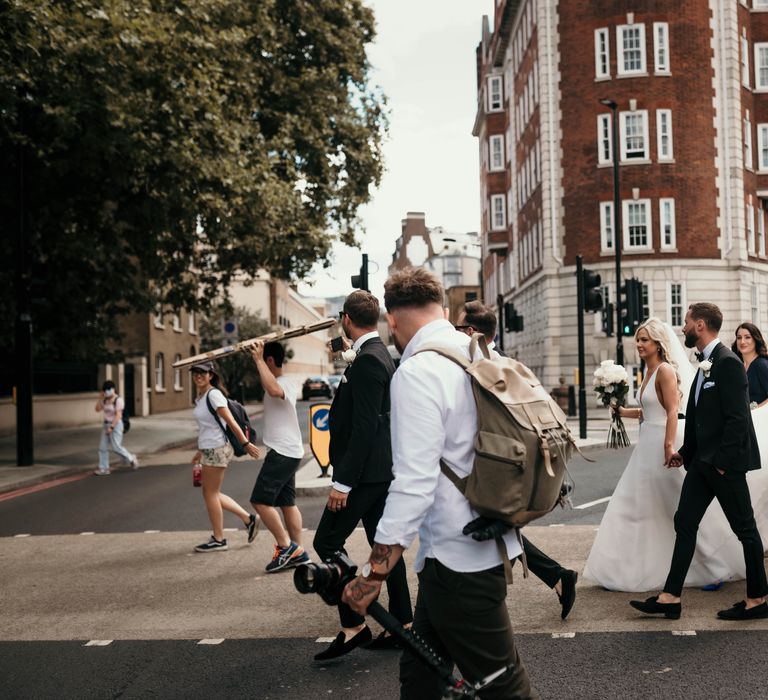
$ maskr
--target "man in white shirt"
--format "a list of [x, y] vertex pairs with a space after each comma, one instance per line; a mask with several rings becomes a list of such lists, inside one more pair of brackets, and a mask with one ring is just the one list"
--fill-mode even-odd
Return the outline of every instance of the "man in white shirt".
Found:
[[[252, 348], [252, 355], [265, 391], [264, 402], [264, 431], [263, 442], [268, 451], [253, 490], [250, 500], [257, 513], [276, 541], [272, 560], [266, 566], [266, 571], [272, 573], [309, 562], [309, 557], [302, 546], [302, 516], [295, 502], [295, 474], [305, 453], [296, 411], [297, 390], [293, 382], [283, 375], [284, 347], [276, 342], [265, 344], [259, 340]], [[278, 508], [282, 511], [285, 527], [281, 520]]]
[[[469, 474], [473, 467], [477, 414], [469, 377], [455, 363], [431, 351], [413, 355], [420, 347], [433, 342], [468, 354], [469, 338], [455, 329], [443, 316], [443, 287], [427, 270], [411, 268], [394, 273], [385, 284], [385, 302], [391, 331], [402, 358], [391, 384], [391, 426], [394, 476], [368, 564], [363, 567], [364, 573], [347, 586], [342, 599], [362, 615], [379, 594], [383, 581], [418, 534], [420, 547], [415, 561], [419, 582], [413, 629], [449, 662], [454, 661], [466, 679], [475, 682], [504, 667], [512, 667], [484, 690], [483, 698], [537, 698], [516, 648], [506, 605], [507, 587], [501, 558], [495, 540], [478, 542], [461, 532], [464, 526], [478, 517], [460, 491], [440, 472], [441, 457], [460, 477]], [[406, 650], [400, 662], [401, 698], [424, 700], [441, 698], [443, 689], [440, 679]], [[510, 561], [523, 552], [513, 531], [504, 536]]]

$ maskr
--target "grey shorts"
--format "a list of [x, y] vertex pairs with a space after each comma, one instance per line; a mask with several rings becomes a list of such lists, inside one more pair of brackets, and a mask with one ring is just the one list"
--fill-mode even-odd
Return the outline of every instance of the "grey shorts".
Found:
[[215, 448], [209, 448], [201, 449], [202, 457], [202, 464], [207, 466], [220, 467], [227, 467], [234, 456], [234, 451], [230, 443], [223, 446]]

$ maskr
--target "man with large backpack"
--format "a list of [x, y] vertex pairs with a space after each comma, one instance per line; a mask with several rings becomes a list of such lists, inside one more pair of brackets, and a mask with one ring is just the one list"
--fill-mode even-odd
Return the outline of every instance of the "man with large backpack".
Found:
[[[510, 560], [523, 554], [515, 530], [501, 534], [499, 547], [494, 540], [476, 541], [462, 532], [465, 525], [477, 517], [468, 500], [441, 471], [441, 459], [460, 477], [473, 472], [478, 416], [470, 377], [459, 365], [435, 352], [417, 352], [429, 343], [447, 347], [469, 359], [470, 338], [456, 330], [443, 316], [443, 286], [427, 270], [411, 268], [394, 273], [385, 284], [385, 304], [394, 341], [403, 358], [391, 384], [391, 423], [394, 476], [369, 560], [362, 568], [361, 575], [346, 587], [343, 599], [361, 615], [376, 598], [386, 577], [418, 534], [420, 547], [414, 563], [419, 582], [413, 628], [446, 662], [454, 661], [465, 678], [474, 683], [501, 669], [508, 669], [482, 691], [486, 699], [535, 698], [528, 675], [517, 651], [506, 604], [507, 586], [500, 545]], [[443, 686], [438, 676], [405, 650], [400, 663], [401, 698], [427, 700], [442, 698]]]
[[[567, 569], [540, 550], [523, 535], [521, 539], [527, 565], [531, 572], [549, 587], [555, 590], [561, 605], [561, 618], [565, 619], [572, 608], [576, 598], [576, 583], [578, 576], [576, 571]], [[506, 356], [495, 345], [497, 321], [494, 310], [477, 300], [465, 303], [457, 321], [456, 328], [471, 337], [475, 333], [482, 333], [488, 343], [488, 349], [502, 356]]]

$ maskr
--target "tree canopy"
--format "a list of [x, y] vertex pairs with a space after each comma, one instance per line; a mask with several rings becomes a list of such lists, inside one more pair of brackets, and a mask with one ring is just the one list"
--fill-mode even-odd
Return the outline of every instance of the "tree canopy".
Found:
[[[129, 310], [148, 311], [159, 302], [174, 308], [206, 309], [221, 298], [234, 274], [254, 275], [260, 267], [285, 278], [299, 279], [317, 262], [327, 263], [334, 240], [355, 244], [359, 210], [382, 175], [381, 145], [387, 129], [385, 97], [371, 84], [365, 46], [375, 37], [373, 12], [356, 0], [0, 0], [0, 165], [9, 185], [0, 188], [0, 216], [10, 242], [19, 228], [22, 209], [30, 263], [32, 308], [37, 354], [72, 359], [97, 356], [116, 335], [119, 315]], [[16, 302], [13, 293], [0, 296], [0, 346], [10, 348]], [[0, 263], [0, 279], [12, 290], [15, 259], [9, 250]]]

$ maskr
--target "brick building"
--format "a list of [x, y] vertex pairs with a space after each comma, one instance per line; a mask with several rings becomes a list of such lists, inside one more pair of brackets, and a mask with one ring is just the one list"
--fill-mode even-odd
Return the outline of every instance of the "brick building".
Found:
[[[505, 347], [532, 367], [548, 386], [577, 366], [575, 256], [582, 255], [586, 266], [602, 274], [604, 299], [615, 303], [615, 273], [613, 189], [614, 157], [619, 157], [622, 277], [637, 277], [643, 282], [645, 312], [679, 326], [689, 302], [706, 300], [720, 304], [726, 318], [721, 337], [729, 343], [739, 322], [749, 320], [768, 330], [768, 259], [766, 255], [764, 198], [768, 198], [768, 0], [638, 0], [586, 3], [576, 0], [497, 0], [493, 20], [483, 17], [481, 41], [477, 49], [478, 107], [474, 130], [480, 149], [484, 296], [492, 302], [500, 293], [525, 318], [525, 330], [505, 337]], [[615, 338], [604, 337], [598, 316], [585, 316], [588, 373], [601, 360], [615, 356]], [[612, 153], [613, 113], [600, 100], [615, 102], [620, 153]], [[636, 362], [633, 342], [625, 339], [625, 364]]]

